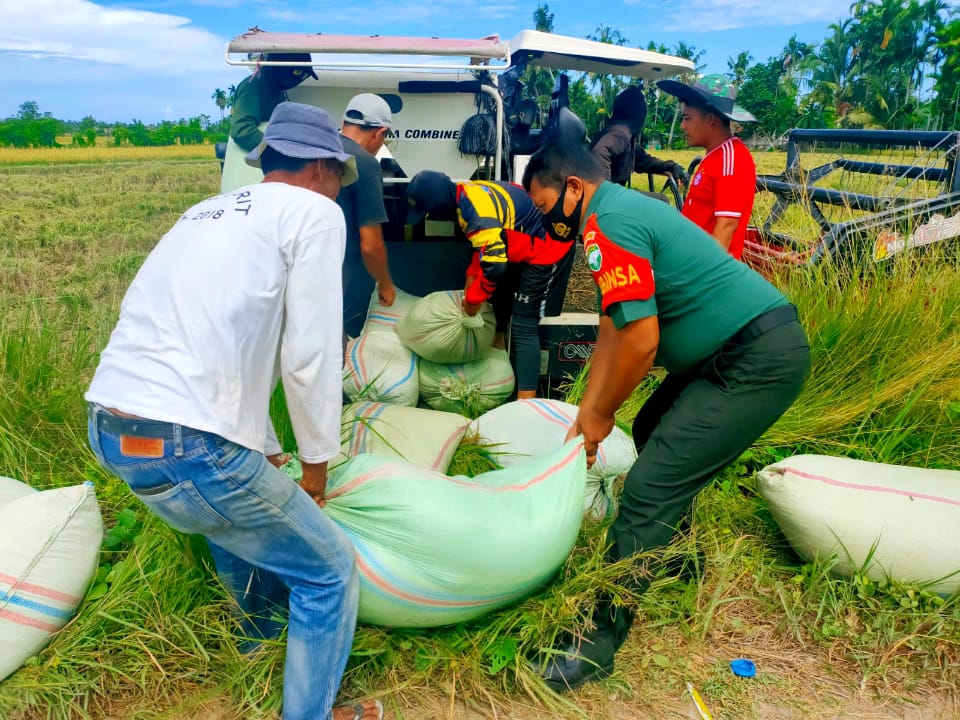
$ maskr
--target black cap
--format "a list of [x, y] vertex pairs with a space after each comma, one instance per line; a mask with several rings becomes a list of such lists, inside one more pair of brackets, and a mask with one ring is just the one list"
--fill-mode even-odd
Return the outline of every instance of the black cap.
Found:
[[[308, 53], [269, 53], [262, 58], [266, 62], [312, 62], [312, 56]], [[277, 69], [289, 70], [300, 69], [305, 73], [310, 75], [315, 79], [319, 78], [312, 67], [304, 67], [300, 68], [288, 67], [282, 67]]]
[[407, 188], [405, 196], [407, 205], [406, 225], [415, 225], [424, 220], [426, 215], [440, 212], [444, 215], [450, 215], [456, 206], [455, 185], [448, 175], [441, 172], [426, 170], [418, 173], [412, 178]]

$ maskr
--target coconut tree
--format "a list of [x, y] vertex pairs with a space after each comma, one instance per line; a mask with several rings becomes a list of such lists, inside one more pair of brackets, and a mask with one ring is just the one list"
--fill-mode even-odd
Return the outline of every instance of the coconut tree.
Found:
[[228, 97], [225, 91], [219, 88], [216, 88], [211, 96], [220, 112], [221, 118], [221, 125], [223, 124], [224, 118], [224, 111], [227, 106], [228, 101]]
[[735, 88], [739, 90], [745, 79], [748, 68], [754, 57], [747, 51], [741, 51], [736, 58], [728, 56], [727, 63], [729, 72], [727, 74], [730, 78]]

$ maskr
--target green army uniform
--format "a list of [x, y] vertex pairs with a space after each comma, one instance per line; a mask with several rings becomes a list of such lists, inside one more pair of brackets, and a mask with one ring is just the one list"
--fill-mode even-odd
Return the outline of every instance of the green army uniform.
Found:
[[[656, 362], [670, 373], [639, 412], [633, 430], [639, 456], [626, 477], [617, 517], [609, 530], [609, 560], [614, 561], [667, 545], [696, 494], [723, 469], [732, 463], [780, 417], [798, 396], [809, 368], [809, 346], [795, 309], [778, 290], [751, 269], [729, 256], [710, 236], [666, 204], [606, 181], [597, 188], [587, 209], [583, 237], [586, 259], [600, 291], [601, 307], [619, 330], [634, 320], [657, 316], [660, 335]], [[570, 655], [558, 658], [545, 680], [557, 690], [575, 686], [613, 670], [613, 654], [625, 640], [633, 618], [632, 613], [604, 601], [594, 617], [597, 626]], [[640, 593], [650, 584], [646, 572], [636, 572], [631, 584]], [[577, 666], [576, 654], [588, 660]]]
[[268, 121], [275, 107], [287, 99], [286, 92], [261, 70], [241, 81], [237, 88], [232, 108], [230, 135], [238, 146], [248, 153], [259, 145], [263, 138], [263, 134], [259, 127], [264, 122]]

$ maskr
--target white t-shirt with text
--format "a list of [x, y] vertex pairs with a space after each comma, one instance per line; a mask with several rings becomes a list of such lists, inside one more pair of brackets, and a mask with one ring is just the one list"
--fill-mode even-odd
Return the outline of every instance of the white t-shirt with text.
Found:
[[318, 463], [333, 457], [340, 447], [342, 339], [341, 267], [345, 249], [345, 221], [337, 203], [311, 190], [269, 181], [204, 200], [186, 211], [150, 253], [124, 297], [119, 318], [85, 398], [89, 401], [145, 418], [170, 422], [220, 435], [247, 448], [270, 454], [280, 451], [269, 418], [269, 400], [279, 377], [282, 381], [301, 459]]

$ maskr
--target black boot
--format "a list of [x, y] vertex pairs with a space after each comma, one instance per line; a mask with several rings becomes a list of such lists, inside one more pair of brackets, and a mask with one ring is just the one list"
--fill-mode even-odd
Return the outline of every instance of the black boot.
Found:
[[626, 608], [617, 608], [608, 601], [602, 601], [598, 605], [594, 615], [595, 626], [592, 630], [576, 634], [557, 651], [543, 656], [535, 670], [544, 680], [548, 687], [558, 693], [579, 688], [587, 682], [608, 678], [614, 670], [614, 655], [625, 640], [634, 617], [633, 611]]
[[554, 653], [544, 655], [535, 669], [550, 689], [558, 693], [577, 689], [587, 682], [604, 679], [612, 674], [614, 667], [614, 649], [609, 635], [601, 634], [594, 630], [571, 640]]

